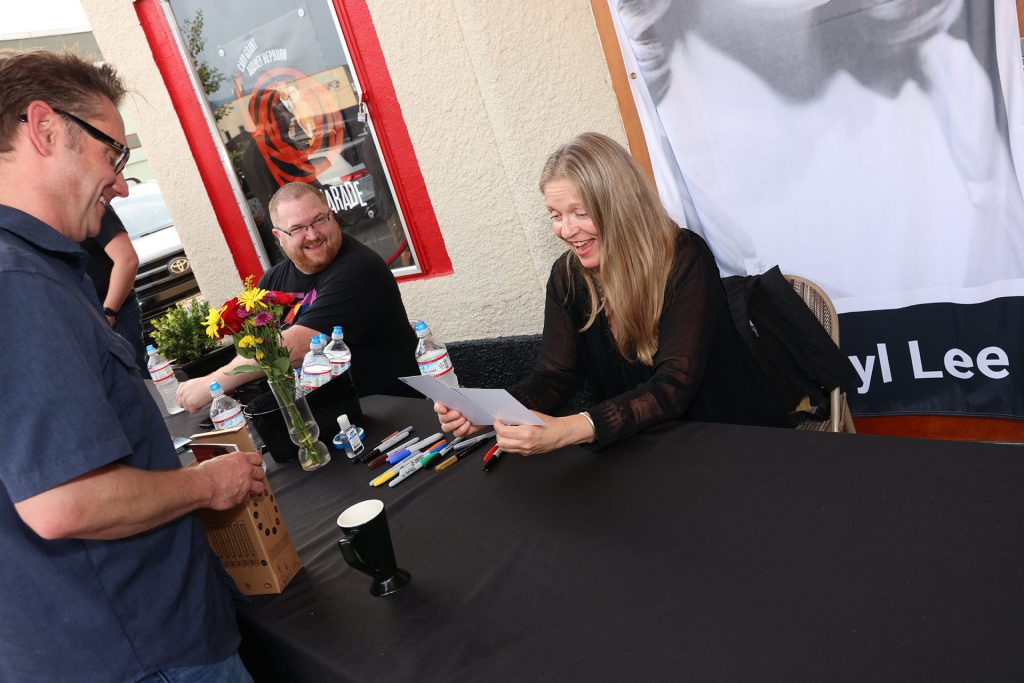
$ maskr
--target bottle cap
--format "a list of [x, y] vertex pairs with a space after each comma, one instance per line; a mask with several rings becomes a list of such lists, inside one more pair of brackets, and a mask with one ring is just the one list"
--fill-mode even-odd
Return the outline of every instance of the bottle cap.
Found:
[[343, 330], [342, 326], [338, 325], [337, 325], [333, 327], [332, 335], [333, 334], [339, 335], [343, 335]]
[[222, 386], [217, 382], [212, 382], [209, 387], [211, 395], [216, 395], [222, 392]]
[[156, 350], [155, 346], [151, 344], [148, 344], [146, 348], [147, 353], [154, 353]]
[[346, 414], [342, 414], [337, 417], [337, 421], [339, 426], [342, 431], [348, 430], [351, 426], [349, 419]]
[[415, 328], [416, 333], [418, 337], [423, 337], [429, 334], [429, 328], [424, 321], [417, 321]]

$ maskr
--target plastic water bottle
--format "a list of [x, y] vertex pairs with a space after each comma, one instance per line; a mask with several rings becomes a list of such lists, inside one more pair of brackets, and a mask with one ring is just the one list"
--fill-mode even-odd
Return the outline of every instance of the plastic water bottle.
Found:
[[334, 326], [331, 337], [331, 341], [327, 345], [324, 350], [325, 355], [329, 358], [332, 366], [332, 376], [336, 377], [347, 371], [351, 365], [351, 351], [344, 341], [342, 326]]
[[210, 416], [215, 429], [230, 429], [245, 425], [246, 421], [240, 403], [233, 398], [225, 394], [219, 382], [212, 382], [210, 386], [210, 392], [213, 397], [210, 410]]
[[174, 375], [170, 362], [159, 353], [154, 345], [148, 345], [146, 350], [148, 355], [147, 368], [154, 383], [164, 403], [168, 414], [175, 414], [183, 411], [176, 401], [176, 395], [178, 388], [178, 382]]
[[310, 341], [310, 349], [303, 360], [301, 375], [301, 386], [307, 392], [325, 384], [332, 379], [332, 363], [323, 352], [326, 341], [326, 335], [314, 335]]
[[430, 375], [453, 388], [458, 388], [458, 380], [445, 345], [435, 340], [431, 334], [427, 325], [422, 321], [418, 321], [415, 328], [416, 334], [419, 340], [415, 354], [421, 375]]

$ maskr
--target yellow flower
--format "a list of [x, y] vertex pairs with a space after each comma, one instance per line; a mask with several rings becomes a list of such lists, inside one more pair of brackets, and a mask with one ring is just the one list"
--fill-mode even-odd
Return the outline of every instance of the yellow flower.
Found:
[[256, 360], [263, 360], [265, 356], [265, 355], [262, 351], [258, 351], [255, 356]]
[[268, 290], [257, 288], [247, 289], [238, 297], [239, 303], [244, 306], [247, 311], [251, 311], [255, 308], [266, 308], [266, 304], [263, 303], [263, 299], [268, 292]]
[[222, 326], [221, 314], [228, 308], [225, 306], [218, 310], [211, 308], [205, 323], [207, 335], [215, 339], [220, 337], [220, 329]]
[[238, 348], [247, 348], [256, 346], [257, 341], [252, 335], [246, 335], [238, 341]]
[[254, 340], [256, 345], [262, 345], [266, 342], [265, 341], [262, 337], [258, 337]]

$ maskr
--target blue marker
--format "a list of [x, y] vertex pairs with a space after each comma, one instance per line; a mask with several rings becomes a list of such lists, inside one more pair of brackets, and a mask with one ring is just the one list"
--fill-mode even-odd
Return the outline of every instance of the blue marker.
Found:
[[[434, 444], [436, 440], [441, 439], [441, 433], [436, 433], [428, 437], [420, 440], [403, 450], [414, 451], [420, 451], [426, 446]], [[386, 461], [390, 464], [394, 464], [400, 460], [408, 457], [409, 453], [403, 453], [400, 451], [388, 455]]]

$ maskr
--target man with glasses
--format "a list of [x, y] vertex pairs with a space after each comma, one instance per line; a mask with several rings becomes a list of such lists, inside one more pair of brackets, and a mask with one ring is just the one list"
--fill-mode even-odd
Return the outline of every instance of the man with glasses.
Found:
[[[279, 246], [288, 258], [267, 271], [260, 280], [259, 287], [304, 295], [303, 311], [282, 334], [295, 368], [301, 364], [312, 336], [321, 333], [330, 334], [335, 324], [344, 327], [345, 340], [352, 352], [351, 372], [359, 395], [385, 394], [407, 396], [415, 395], [397, 377], [418, 374], [415, 351], [417, 341], [408, 319], [395, 278], [379, 255], [341, 230], [320, 190], [306, 183], [291, 183], [281, 187], [270, 200], [269, 211]], [[227, 374], [233, 367], [252, 362], [237, 356], [232, 362], [208, 375], [180, 384], [177, 398], [180, 406], [194, 412], [210, 403], [209, 384], [217, 381], [228, 391], [260, 377], [259, 373]]]
[[[58, 108], [54, 107], [51, 109], [57, 114], [76, 124], [90, 136], [111, 148], [113, 152], [107, 153], [115, 175], [122, 172], [130, 156], [130, 150], [128, 146], [116, 140], [82, 119]], [[20, 114], [17, 119], [23, 123], [29, 123], [28, 114]]]
[[96, 235], [110, 199], [128, 194], [122, 172], [129, 153], [117, 104], [125, 93], [124, 83], [110, 65], [95, 66], [73, 55], [38, 52], [0, 52], [0, 302], [6, 318], [0, 329], [0, 385], [9, 396], [0, 418], [4, 444], [0, 464], [0, 582], [9, 587], [0, 605], [0, 680], [93, 681], [252, 681], [237, 655], [239, 637], [231, 602], [233, 585], [209, 547], [196, 508], [227, 509], [263, 491], [264, 474], [258, 453], [233, 453], [190, 468], [181, 468], [160, 412], [142, 381], [129, 345], [110, 328], [83, 263], [85, 255], [77, 242]]

